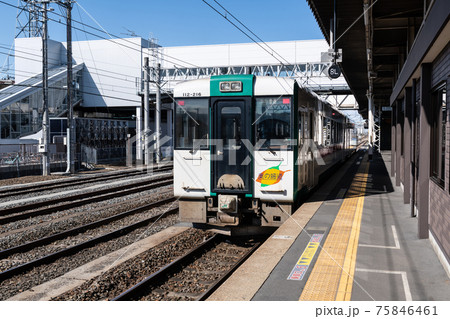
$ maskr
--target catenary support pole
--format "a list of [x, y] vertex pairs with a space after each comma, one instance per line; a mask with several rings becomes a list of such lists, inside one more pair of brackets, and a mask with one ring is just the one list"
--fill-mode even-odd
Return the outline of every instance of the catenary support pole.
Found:
[[149, 100], [149, 83], [150, 79], [149, 74], [149, 58], [145, 56], [144, 61], [144, 125], [143, 129], [144, 143], [144, 161], [145, 165], [149, 165], [153, 160], [150, 161], [150, 156], [149, 147], [149, 123], [150, 119]]
[[43, 59], [42, 63], [43, 71], [42, 75], [43, 95], [43, 114], [42, 129], [43, 133], [42, 135], [43, 153], [42, 162], [43, 172], [43, 176], [47, 176], [50, 175], [49, 150], [48, 143], [49, 145], [49, 125], [48, 102], [48, 45], [47, 37], [48, 39], [47, 16], [47, 7], [48, 1], [42, 1], [43, 9], [43, 32], [42, 41]]
[[161, 79], [160, 75], [161, 67], [160, 63], [158, 63], [156, 72], [156, 81], [157, 85], [156, 92], [156, 103], [155, 120], [156, 150], [156, 163], [160, 163], [161, 161], [161, 147], [160, 143], [161, 127], [161, 91], [160, 87], [161, 83], [160, 79]]
[[142, 163], [143, 158], [142, 153], [142, 141], [141, 137], [142, 125], [142, 108], [143, 107], [140, 106], [136, 107], [136, 165], [141, 165]]
[[66, 173], [75, 173], [75, 142], [74, 144], [75, 136], [74, 128], [73, 109], [73, 103], [72, 99], [73, 91], [73, 84], [72, 61], [72, 29], [71, 25], [72, 19], [71, 20], [72, 0], [66, 0], [65, 4], [67, 15], [67, 136], [66, 140], [67, 150], [67, 166]]
[[368, 129], [369, 149], [369, 159], [372, 159], [373, 149], [374, 143], [373, 145], [374, 139], [374, 110], [373, 99], [373, 95], [370, 90], [368, 94], [367, 93], [368, 103]]

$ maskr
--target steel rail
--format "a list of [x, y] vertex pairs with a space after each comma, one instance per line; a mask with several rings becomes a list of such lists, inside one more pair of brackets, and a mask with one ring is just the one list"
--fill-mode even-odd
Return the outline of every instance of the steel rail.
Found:
[[198, 301], [203, 301], [207, 299], [211, 294], [221, 286], [223, 282], [229, 278], [250, 256], [258, 249], [261, 244], [261, 242], [257, 242], [254, 246], [239, 259], [234, 266], [230, 269], [222, 276], [218, 279], [201, 295], [195, 300]]
[[23, 252], [27, 251], [40, 246], [48, 244], [57, 240], [61, 239], [81, 233], [89, 229], [92, 229], [137, 213], [146, 210], [172, 202], [176, 199], [172, 197], [165, 199], [132, 209], [106, 218], [67, 230], [59, 233], [42, 238], [29, 242], [13, 247], [0, 251], [0, 258], [6, 258], [16, 253]]
[[29, 262], [9, 269], [0, 273], [0, 282], [19, 274], [23, 273], [26, 271], [35, 267], [50, 263], [60, 258], [72, 255], [84, 249], [92, 247], [99, 243], [107, 241], [124, 235], [136, 229], [156, 221], [165, 215], [169, 215], [177, 213], [179, 208], [175, 208], [160, 214], [159, 214], [141, 221], [114, 231], [89, 240], [85, 242], [72, 246], [62, 250]]
[[[62, 202], [67, 202], [54, 206], [41, 208], [33, 211], [17, 215], [8, 216], [4, 217], [0, 217], [0, 225], [37, 216], [47, 215], [54, 212], [72, 208], [116, 197], [124, 196], [130, 194], [168, 185], [172, 183], [173, 179], [170, 177], [163, 177], [148, 181], [142, 181], [135, 184], [117, 186], [112, 188], [68, 196], [68, 197], [53, 199], [46, 201], [33, 203], [25, 205], [0, 210], [0, 215], [9, 215], [29, 210]], [[124, 190], [123, 187], [130, 187]]]
[[80, 182], [94, 180], [97, 178], [106, 177], [115, 177], [126, 174], [132, 174], [138, 172], [134, 170], [126, 172], [117, 172], [105, 174], [102, 176], [89, 176], [89, 175], [78, 177], [72, 177], [65, 179], [59, 179], [48, 181], [43, 182], [38, 184], [34, 183], [30, 183], [19, 185], [11, 185], [6, 188], [2, 187], [0, 190], [0, 196], [3, 198], [5, 193], [11, 193], [17, 191], [21, 192], [22, 191], [26, 191], [36, 189], [42, 189], [43, 187], [50, 186], [64, 185], [68, 184], [72, 182]]
[[111, 301], [120, 301], [135, 300], [142, 295], [144, 290], [153, 285], [166, 278], [168, 274], [174, 273], [180, 269], [185, 264], [192, 262], [197, 256], [205, 251], [218, 242], [223, 236], [216, 234], [199, 245], [160, 269], [129, 289], [113, 299]]
[[[131, 177], [133, 176], [146, 174], [148, 171], [141, 171], [131, 170], [133, 171], [113, 173], [101, 176], [96, 176], [82, 177], [76, 180], [71, 179], [62, 181], [55, 181], [48, 183], [36, 185], [37, 184], [20, 187], [14, 187], [6, 189], [0, 189], [0, 198], [27, 194], [32, 193], [34, 190], [45, 191], [65, 187], [75, 186], [85, 184], [94, 181], [105, 181], [118, 178], [118, 177], [123, 176]], [[166, 171], [172, 169], [172, 167], [167, 168], [154, 170], [151, 172], [159, 172]]]

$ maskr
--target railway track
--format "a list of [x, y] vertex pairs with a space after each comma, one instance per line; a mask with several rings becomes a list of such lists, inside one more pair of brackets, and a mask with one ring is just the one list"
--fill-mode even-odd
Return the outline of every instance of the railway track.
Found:
[[157, 177], [150, 180], [145, 179], [135, 183], [127, 185], [121, 185], [105, 189], [71, 195], [61, 198], [56, 198], [38, 202], [2, 209], [0, 211], [0, 225], [37, 216], [47, 215], [51, 213], [105, 200], [152, 189], [171, 184], [173, 181], [172, 176], [165, 176]]
[[[178, 213], [178, 208], [172, 208], [163, 213], [157, 214], [134, 223], [77, 244], [38, 258], [29, 262], [10, 268], [0, 273], [0, 282], [25, 272], [36, 267], [51, 263], [61, 258], [73, 255], [83, 250], [125, 235], [135, 230], [153, 223], [164, 217]], [[175, 198], [169, 198], [142, 206], [92, 223], [78, 227], [31, 242], [4, 250], [0, 252], [0, 258], [3, 260], [17, 253], [22, 253], [43, 245], [51, 243], [57, 240], [78, 234], [90, 229], [101, 227], [106, 224], [124, 218], [128, 216], [173, 202]]]
[[214, 235], [199, 245], [188, 252], [149, 276], [140, 282], [113, 299], [113, 301], [136, 300], [205, 300], [239, 267], [259, 246], [262, 241], [244, 240], [229, 242], [221, 235]]
[[[136, 170], [131, 171], [119, 172], [105, 174], [100, 175], [102, 176], [95, 176], [81, 177], [75, 180], [74, 179], [66, 180], [61, 181], [59, 180], [37, 184], [29, 184], [21, 186], [15, 187], [14, 186], [0, 189], [0, 199], [9, 197], [13, 196], [24, 195], [30, 194], [36, 191], [40, 192], [45, 191], [54, 190], [59, 188], [77, 186], [86, 184], [94, 182], [100, 182], [105, 181], [112, 180], [123, 177], [130, 177], [143, 175], [148, 173], [147, 170], [142, 171]], [[174, 167], [169, 166], [158, 169], [152, 170], [152, 173], [162, 172], [170, 170]]]

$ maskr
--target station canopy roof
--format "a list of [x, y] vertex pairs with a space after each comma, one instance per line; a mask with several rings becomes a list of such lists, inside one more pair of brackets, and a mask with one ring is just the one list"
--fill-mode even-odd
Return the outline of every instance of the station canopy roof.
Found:
[[[29, 96], [37, 91], [42, 90], [42, 72], [19, 83], [12, 85], [8, 86], [0, 91], [0, 110], [5, 107], [11, 104]], [[48, 83], [50, 87], [54, 82], [59, 81], [67, 77], [67, 66], [59, 66], [61, 67], [52, 68], [48, 70]], [[72, 71], [74, 73], [79, 71], [83, 69], [85, 63], [81, 63], [73, 66]]]
[[[413, 34], [417, 33], [423, 20], [424, 0], [336, 0], [337, 6], [337, 17], [336, 48], [342, 48], [343, 54], [343, 59], [340, 65], [347, 82], [359, 105], [359, 111], [363, 117], [367, 118], [368, 101], [366, 96], [369, 84], [368, 78], [366, 36], [364, 12], [364, 2], [372, 5], [373, 36], [372, 40], [374, 99], [376, 105], [387, 106], [391, 105], [389, 99], [394, 85], [403, 64], [406, 59], [407, 53], [412, 44], [414, 37], [408, 39], [408, 29], [414, 30]], [[326, 40], [330, 43], [330, 27], [334, 12], [334, 0], [307, 0]]]

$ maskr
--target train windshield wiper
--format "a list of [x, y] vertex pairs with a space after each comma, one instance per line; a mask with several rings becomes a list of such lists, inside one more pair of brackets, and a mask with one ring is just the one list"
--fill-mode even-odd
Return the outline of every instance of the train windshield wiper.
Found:
[[273, 154], [275, 157], [277, 154], [273, 149], [273, 147], [269, 145], [268, 148], [269, 152]]

